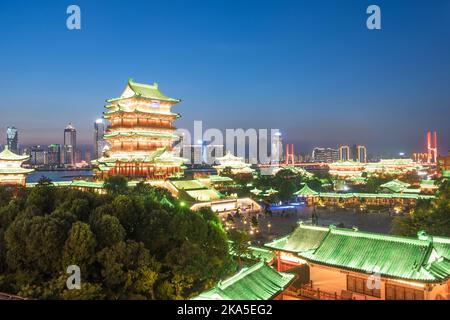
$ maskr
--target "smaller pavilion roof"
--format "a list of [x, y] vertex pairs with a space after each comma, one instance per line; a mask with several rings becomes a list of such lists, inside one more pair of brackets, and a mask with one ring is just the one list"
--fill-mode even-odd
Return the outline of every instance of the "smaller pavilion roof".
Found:
[[408, 183], [403, 182], [397, 179], [395, 179], [393, 180], [381, 185], [380, 187], [382, 188], [386, 188], [394, 192], [402, 192], [402, 191], [410, 186], [410, 184]]
[[294, 195], [301, 196], [315, 196], [319, 194], [319, 193], [313, 190], [306, 184], [300, 190], [294, 193]]
[[292, 274], [278, 272], [263, 262], [260, 262], [250, 267], [241, 269], [237, 274], [225, 280], [220, 282], [213, 288], [200, 294], [192, 300], [269, 300], [275, 297], [283, 291], [293, 280], [296, 275]]
[[13, 161], [25, 161], [29, 159], [30, 157], [27, 155], [18, 155], [10, 150], [8, 146], [9, 145], [5, 145], [4, 149], [1, 153], [0, 151], [0, 160]]

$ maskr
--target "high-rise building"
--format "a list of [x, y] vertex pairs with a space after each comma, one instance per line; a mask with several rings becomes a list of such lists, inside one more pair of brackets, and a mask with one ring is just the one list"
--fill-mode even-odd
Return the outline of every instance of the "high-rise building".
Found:
[[367, 161], [367, 150], [365, 146], [359, 145], [356, 148], [357, 153], [356, 156], [356, 160], [357, 162], [366, 163]]
[[31, 157], [30, 161], [31, 165], [36, 166], [43, 166], [48, 164], [48, 155], [47, 150], [46, 150], [42, 147], [38, 145], [31, 147], [30, 153]]
[[88, 148], [85, 150], [85, 154], [84, 158], [85, 162], [89, 164], [92, 161], [91, 150], [92, 149]]
[[350, 153], [350, 147], [346, 145], [339, 147], [339, 160], [342, 161], [347, 161], [351, 160]]
[[279, 132], [275, 132], [272, 137], [271, 150], [271, 163], [274, 164], [279, 164], [282, 160], [283, 151], [282, 142], [282, 134]]
[[317, 147], [313, 149], [312, 156], [314, 162], [319, 162], [328, 163], [337, 162], [339, 159], [339, 151], [335, 149], [329, 148], [321, 148]]
[[83, 154], [81, 149], [77, 148], [75, 152], [75, 163], [81, 163], [83, 160]]
[[102, 157], [103, 155], [103, 150], [106, 145], [106, 143], [103, 137], [105, 133], [106, 127], [105, 120], [103, 119], [99, 119], [95, 121], [94, 126], [94, 150], [93, 159], [98, 159]]
[[48, 155], [47, 153], [48, 160], [48, 164], [51, 166], [59, 166], [63, 164], [62, 160], [62, 156], [63, 146], [59, 144], [52, 144], [48, 146]]
[[10, 151], [16, 154], [19, 154], [19, 148], [18, 133], [18, 129], [14, 127], [8, 127], [6, 132], [7, 140], [7, 145]]
[[364, 163], [367, 162], [367, 150], [365, 146], [361, 145], [353, 145], [351, 149], [351, 158], [353, 161], [360, 162]]
[[173, 122], [179, 118], [179, 114], [173, 113], [170, 108], [181, 101], [165, 96], [159, 89], [158, 84], [151, 85], [136, 83], [130, 78], [120, 97], [107, 100], [107, 110], [104, 117], [110, 123], [103, 138], [110, 144], [108, 152], [101, 158], [91, 162], [98, 167], [97, 176], [101, 178], [119, 174], [132, 178], [143, 178], [151, 180], [163, 180], [174, 174], [179, 173], [182, 169], [183, 160], [173, 156], [172, 151], [173, 144], [176, 138]]
[[64, 164], [69, 165], [75, 165], [76, 161], [76, 150], [77, 146], [76, 141], [76, 130], [70, 122], [69, 125], [65, 128], [64, 133], [64, 151], [65, 155], [64, 157], [65, 161]]

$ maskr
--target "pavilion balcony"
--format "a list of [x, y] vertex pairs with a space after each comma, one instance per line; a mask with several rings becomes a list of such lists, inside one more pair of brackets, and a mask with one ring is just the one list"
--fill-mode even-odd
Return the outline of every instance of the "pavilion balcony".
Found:
[[151, 128], [158, 129], [175, 129], [177, 128], [171, 124], [173, 123], [156, 122], [153, 122], [149, 123], [111, 123], [111, 124], [108, 128], [109, 130], [113, 129], [117, 130], [124, 129], [129, 129], [140, 130], [153, 129]]
[[329, 292], [313, 286], [312, 282], [305, 284], [299, 288], [291, 287], [283, 294], [302, 300], [306, 299], [317, 300], [366, 300], [368, 299], [366, 295], [355, 293], [345, 290], [341, 290], [341, 292]]

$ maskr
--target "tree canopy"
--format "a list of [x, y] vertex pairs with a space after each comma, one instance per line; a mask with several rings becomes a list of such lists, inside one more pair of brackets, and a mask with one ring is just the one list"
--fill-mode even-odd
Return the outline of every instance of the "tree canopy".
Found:
[[440, 181], [440, 186], [437, 194], [437, 198], [431, 201], [425, 201], [418, 204], [418, 205], [411, 214], [396, 218], [393, 223], [393, 232], [400, 235], [409, 236], [416, 236], [418, 231], [425, 231], [430, 234], [442, 236], [450, 237], [450, 181], [446, 180]]
[[[43, 299], [183, 299], [188, 298], [208, 288], [235, 268], [229, 253], [227, 236], [217, 216], [209, 210], [193, 212], [182, 206], [167, 191], [141, 184], [132, 189], [128, 188], [126, 178], [113, 176], [104, 183], [108, 193], [104, 195], [71, 189], [57, 188], [47, 182], [39, 184], [34, 188], [16, 193], [0, 188], [0, 290], [28, 297]], [[81, 272], [81, 290], [68, 290], [65, 284], [70, 274], [66, 274], [68, 265], [77, 265]]]

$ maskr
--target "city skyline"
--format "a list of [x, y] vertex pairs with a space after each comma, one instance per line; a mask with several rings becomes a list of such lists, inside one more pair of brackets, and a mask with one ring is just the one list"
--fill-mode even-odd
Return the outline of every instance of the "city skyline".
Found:
[[[177, 108], [184, 116], [174, 124], [180, 128], [191, 129], [194, 120], [203, 120], [207, 128], [276, 128], [281, 130], [287, 143], [293, 143], [299, 153], [310, 153], [313, 147], [337, 147], [342, 144], [364, 144], [374, 154], [392, 154], [424, 151], [424, 131], [436, 129], [439, 135], [438, 144], [442, 155], [450, 148], [450, 130], [448, 126], [450, 95], [446, 89], [450, 86], [450, 44], [441, 40], [450, 34], [448, 2], [436, 1], [432, 7], [417, 1], [378, 2], [383, 12], [383, 29], [372, 32], [365, 27], [367, 2], [352, 2], [348, 4], [325, 2], [329, 10], [322, 12], [320, 4], [286, 1], [280, 4], [269, 2], [264, 6], [256, 6], [254, 1], [224, 5], [221, 1], [208, 3], [198, 2], [188, 5], [180, 1], [151, 4], [151, 9], [160, 13], [148, 20], [149, 4], [138, 2], [131, 8], [123, 7], [119, 1], [78, 1], [84, 18], [81, 30], [69, 31], [65, 26], [65, 4], [27, 3], [29, 9], [21, 10], [21, 4], [0, 3], [1, 24], [20, 23], [20, 28], [2, 28], [0, 32], [9, 45], [0, 55], [0, 66], [5, 75], [0, 81], [4, 104], [0, 121], [0, 141], [4, 142], [6, 126], [18, 127], [22, 145], [61, 143], [60, 131], [64, 124], [71, 122], [77, 127], [79, 144], [92, 144], [92, 124], [100, 115], [106, 98], [123, 89], [123, 80], [131, 77], [145, 83], [159, 82], [170, 93], [183, 100]], [[131, 50], [126, 47], [106, 50], [117, 42], [118, 36], [139, 44], [140, 50]], [[106, 21], [131, 10], [135, 19], [127, 19], [125, 14], [112, 25]], [[20, 94], [25, 81], [28, 87], [28, 95]], [[160, 45], [154, 50], [150, 38]], [[51, 45], [55, 48], [50, 55], [46, 47]], [[178, 34], [185, 29], [186, 33], [182, 40]], [[24, 50], [28, 46], [35, 46], [35, 50]], [[170, 15], [171, 24], [163, 23]], [[8, 15], [11, 10], [19, 14]], [[44, 19], [32, 19], [36, 15]]]

